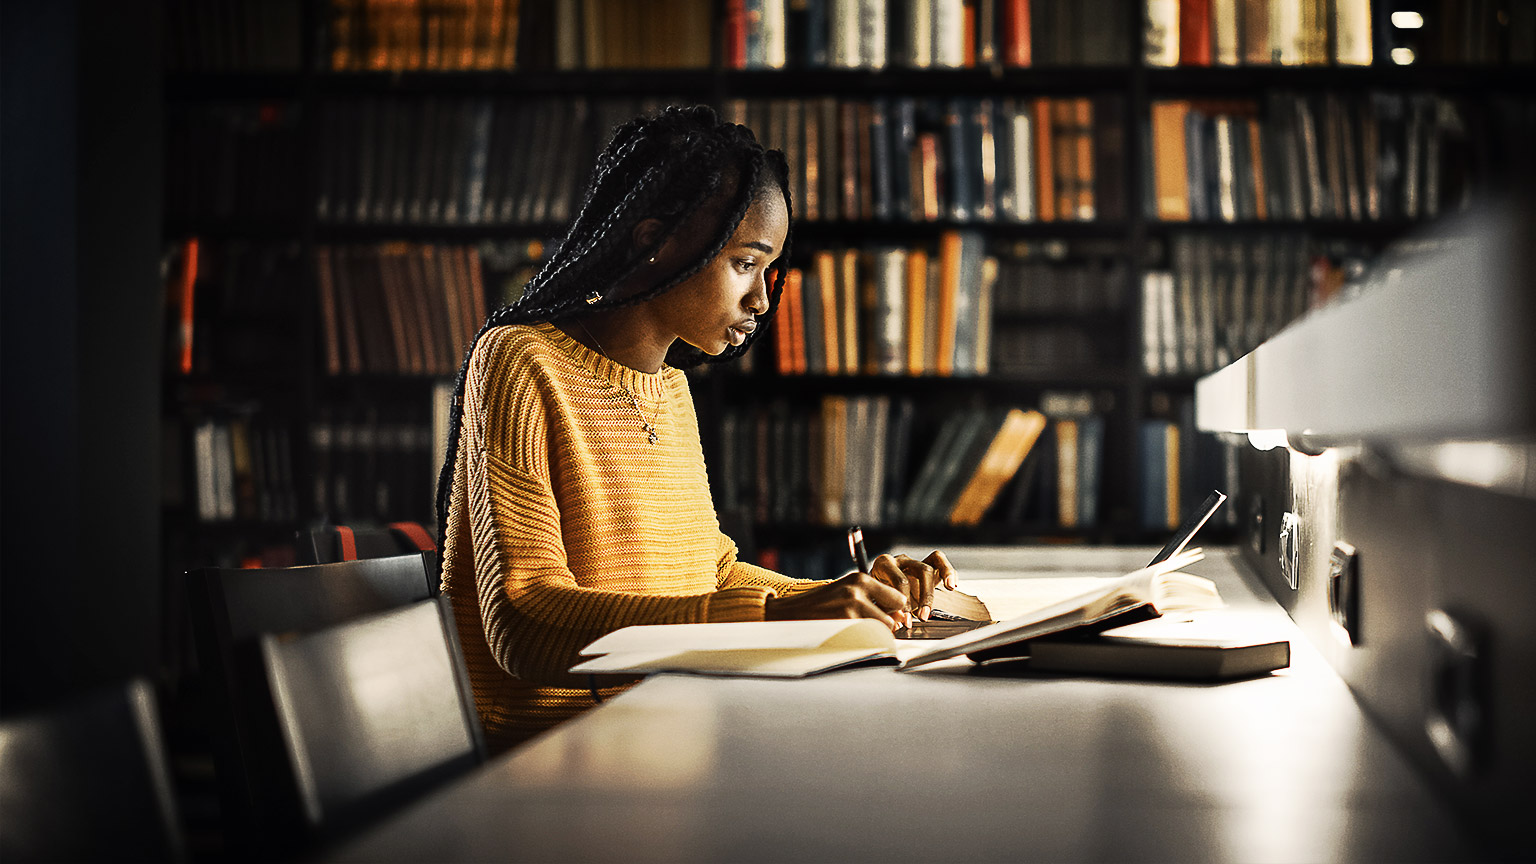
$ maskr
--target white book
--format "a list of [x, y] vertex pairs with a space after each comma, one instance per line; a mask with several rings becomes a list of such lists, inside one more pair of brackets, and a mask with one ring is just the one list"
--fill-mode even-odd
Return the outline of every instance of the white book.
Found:
[[1146, 0], [1145, 7], [1143, 57], [1146, 65], [1156, 67], [1173, 67], [1178, 65], [1180, 57], [1179, 52], [1180, 33], [1179, 26], [1179, 0]]
[[1172, 375], [1178, 371], [1178, 361], [1177, 322], [1175, 314], [1175, 278], [1172, 272], [1159, 273], [1158, 293], [1161, 310], [1159, 320], [1161, 328], [1162, 368], [1164, 374]]
[[887, 64], [888, 29], [886, 7], [886, 0], [862, 0], [859, 16], [859, 35], [861, 67], [872, 69], [884, 69]]
[[1303, 53], [1302, 0], [1271, 0], [1269, 38], [1273, 62], [1283, 65], [1300, 65], [1303, 61]]
[[965, 21], [963, 0], [932, 0], [933, 24], [933, 66], [944, 68], [961, 68], [964, 64], [964, 49]]
[[662, 672], [682, 672], [737, 676], [780, 677], [794, 678], [871, 661], [896, 662], [896, 640], [886, 625], [872, 619], [822, 620], [658, 625], [640, 625], [623, 628], [607, 635], [581, 649], [580, 655], [591, 658], [571, 667], [570, 673], [641, 675]]
[[787, 60], [787, 50], [785, 0], [763, 0], [763, 11], [762, 31], [764, 38], [764, 60], [766, 68], [781, 69], [785, 67]]
[[1146, 375], [1155, 377], [1162, 374], [1162, 350], [1159, 342], [1161, 333], [1159, 286], [1162, 274], [1158, 272], [1148, 272], [1143, 275], [1141, 304], [1142, 320], [1143, 364]]
[[1237, 0], [1211, 0], [1210, 11], [1213, 42], [1213, 60], [1215, 65], [1228, 66], [1237, 66], [1240, 61], [1240, 51]]
[[235, 516], [235, 483], [233, 463], [233, 451], [229, 425], [219, 423], [214, 426], [212, 435], [213, 479], [217, 505], [217, 518], [221, 520], [232, 520]]
[[1036, 184], [1034, 174], [1034, 137], [1032, 129], [1032, 119], [1027, 103], [1020, 102], [1016, 113], [1011, 118], [1011, 133], [1010, 138], [1012, 147], [1013, 217], [1015, 221], [1026, 223], [1034, 222], [1037, 218], [1036, 200]]
[[860, 52], [860, 15], [863, 0], [831, 0], [830, 17], [830, 29], [831, 65], [836, 68], [856, 68], [862, 65], [863, 59]]
[[214, 425], [210, 420], [199, 424], [193, 431], [193, 446], [196, 483], [196, 503], [199, 520], [206, 522], [217, 521], [219, 517], [218, 496], [216, 486], [214, 451]]
[[1335, 41], [1335, 62], [1341, 65], [1371, 65], [1373, 60], [1370, 0], [1334, 0], [1333, 6]]

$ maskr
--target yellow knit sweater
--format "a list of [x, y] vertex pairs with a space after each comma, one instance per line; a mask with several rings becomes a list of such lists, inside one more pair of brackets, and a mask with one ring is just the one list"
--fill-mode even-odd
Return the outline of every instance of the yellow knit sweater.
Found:
[[[736, 560], [735, 544], [721, 532], [710, 496], [693, 402], [684, 373], [668, 367], [653, 375], [632, 370], [586, 348], [551, 324], [494, 327], [479, 340], [470, 360], [443, 555], [442, 590], [450, 596], [475, 697], [491, 751], [503, 750], [594, 704], [586, 678], [566, 674], [580, 648], [605, 633], [632, 624], [761, 621], [766, 597], [813, 586]], [[620, 387], [632, 392], [660, 439], [651, 445], [636, 408]]]

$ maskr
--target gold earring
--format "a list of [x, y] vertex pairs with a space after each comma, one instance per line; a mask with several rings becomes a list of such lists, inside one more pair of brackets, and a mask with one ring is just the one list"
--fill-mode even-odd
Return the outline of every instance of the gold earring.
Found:
[[589, 305], [593, 305], [599, 302], [603, 298], [600, 292], [594, 290], [585, 297], [585, 302]]
[[656, 262], [656, 257], [652, 255], [649, 259], [649, 263], [651, 264], [655, 264]]

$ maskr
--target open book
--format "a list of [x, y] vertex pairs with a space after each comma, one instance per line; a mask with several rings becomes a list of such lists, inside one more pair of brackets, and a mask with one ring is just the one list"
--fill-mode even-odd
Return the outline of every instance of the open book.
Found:
[[886, 625], [871, 619], [819, 620], [658, 625], [640, 625], [623, 628], [602, 637], [582, 649], [580, 654], [593, 657], [571, 668], [571, 673], [640, 675], [666, 671], [773, 677], [800, 677], [856, 664], [877, 663], [895, 664], [896, 639]]
[[1048, 637], [1054, 639], [1094, 636], [1104, 631], [1173, 612], [1186, 612], [1217, 608], [1224, 604], [1211, 580], [1177, 571], [1204, 558], [1197, 547], [1118, 578], [1107, 579], [1082, 593], [1033, 610], [1011, 619], [983, 626], [937, 642], [902, 662], [901, 668], [909, 669], [966, 654], [978, 662], [1030, 656], [1029, 642]]

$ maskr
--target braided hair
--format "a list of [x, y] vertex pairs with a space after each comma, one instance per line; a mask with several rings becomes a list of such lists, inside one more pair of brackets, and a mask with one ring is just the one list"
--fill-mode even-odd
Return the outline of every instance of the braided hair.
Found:
[[[747, 127], [723, 121], [708, 106], [668, 107], [655, 116], [640, 116], [618, 127], [598, 157], [578, 211], [567, 232], [515, 302], [492, 312], [469, 346], [455, 382], [445, 459], [439, 477], [436, 500], [439, 542], [446, 543], [448, 511], [462, 422], [464, 393], [470, 357], [481, 336], [492, 327], [566, 319], [585, 312], [637, 304], [663, 294], [696, 274], [720, 253], [757, 197], [779, 191], [792, 216], [787, 164], [781, 151], [764, 148]], [[706, 205], [720, 205], [725, 216], [697, 259], [683, 264], [678, 270], [622, 295], [617, 291], [686, 221]], [[762, 325], [741, 344], [712, 357], [680, 340], [668, 351], [667, 364], [681, 368], [738, 358], [765, 329]], [[635, 225], [645, 218], [660, 220], [662, 233], [650, 248], [638, 248], [632, 239]], [[769, 309], [759, 316], [766, 325], [778, 307], [786, 269], [776, 266], [769, 289]], [[789, 258], [788, 236], [780, 260]]]

